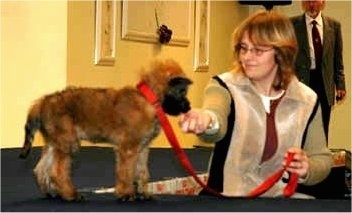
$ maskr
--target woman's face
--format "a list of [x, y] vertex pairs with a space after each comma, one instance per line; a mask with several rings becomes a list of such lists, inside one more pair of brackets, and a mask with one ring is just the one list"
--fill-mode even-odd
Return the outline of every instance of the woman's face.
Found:
[[249, 78], [253, 81], [261, 82], [262, 81], [272, 83], [275, 77], [277, 70], [277, 64], [275, 60], [275, 49], [271, 46], [256, 46], [251, 42], [249, 38], [248, 33], [244, 33], [243, 37], [238, 47], [239, 49], [239, 58], [245, 74]]

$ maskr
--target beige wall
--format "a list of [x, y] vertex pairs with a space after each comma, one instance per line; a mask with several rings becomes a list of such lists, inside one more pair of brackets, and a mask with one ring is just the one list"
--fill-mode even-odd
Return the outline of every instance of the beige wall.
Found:
[[24, 126], [27, 110], [32, 101], [40, 95], [59, 89], [66, 85], [67, 47], [67, 2], [63, 1], [1, 1], [1, 115], [1, 129], [0, 127], [1, 148], [8, 147], [18, 147], [22, 145], [24, 136]]
[[[60, 89], [66, 85], [118, 87], [128, 84], [135, 84], [138, 80], [138, 72], [141, 66], [145, 65], [154, 57], [172, 57], [180, 63], [194, 82], [190, 90], [189, 96], [193, 107], [200, 106], [203, 89], [210, 76], [225, 71], [231, 62], [230, 34], [236, 25], [251, 12], [255, 11], [259, 7], [248, 7], [241, 5], [234, 1], [211, 1], [211, 10], [210, 59], [210, 72], [193, 72], [193, 38], [188, 46], [182, 47], [121, 40], [121, 1], [117, 2], [117, 23], [116, 64], [111, 67], [94, 65], [94, 1], [1, 1], [1, 143], [1, 147], [18, 147], [22, 145], [24, 134], [23, 127], [27, 110], [31, 102], [40, 95]], [[336, 2], [329, 2], [326, 13], [334, 16], [342, 22], [345, 48], [346, 76], [348, 84], [348, 98], [344, 104], [335, 108], [333, 112], [331, 131], [331, 147], [344, 148], [349, 148], [351, 141], [351, 106], [350, 95], [351, 45], [350, 39], [351, 25], [351, 1]], [[183, 147], [190, 147], [200, 142], [194, 136], [181, 133], [178, 129], [175, 118], [171, 118], [174, 129]], [[301, 12], [298, 4], [294, 0], [292, 5], [278, 8], [288, 15]], [[169, 146], [163, 133], [153, 142], [153, 146], [164, 147]], [[36, 140], [35, 145], [41, 145], [40, 140]]]

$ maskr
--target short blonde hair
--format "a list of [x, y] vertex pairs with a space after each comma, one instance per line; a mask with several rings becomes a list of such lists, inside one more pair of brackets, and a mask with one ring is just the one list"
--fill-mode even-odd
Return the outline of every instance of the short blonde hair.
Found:
[[275, 59], [278, 65], [278, 70], [277, 75], [273, 84], [273, 88], [277, 90], [282, 89], [286, 89], [288, 84], [295, 72], [294, 69], [295, 60], [298, 49], [297, 42], [292, 24], [289, 18], [277, 12], [271, 10], [269, 11], [264, 11], [260, 10], [247, 18], [237, 27], [233, 33], [233, 43], [234, 65], [237, 70], [243, 71], [239, 58], [239, 49], [237, 47], [240, 43], [243, 37], [244, 33], [248, 33], [249, 38], [254, 45], [271, 46], [275, 49]]

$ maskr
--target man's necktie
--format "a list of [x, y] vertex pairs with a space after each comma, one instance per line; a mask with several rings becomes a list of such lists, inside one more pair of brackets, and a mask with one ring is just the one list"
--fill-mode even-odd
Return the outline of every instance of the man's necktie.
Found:
[[316, 25], [317, 25], [317, 22], [314, 20], [311, 22], [313, 26], [312, 29], [312, 37], [314, 49], [315, 56], [316, 68], [317, 69], [321, 66], [322, 56], [323, 49], [320, 35]]

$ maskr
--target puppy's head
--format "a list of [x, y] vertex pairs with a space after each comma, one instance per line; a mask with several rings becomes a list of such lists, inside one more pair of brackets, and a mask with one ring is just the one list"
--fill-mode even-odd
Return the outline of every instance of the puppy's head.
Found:
[[176, 77], [169, 80], [167, 88], [165, 91], [164, 98], [162, 103], [162, 107], [165, 112], [170, 115], [179, 115], [180, 113], [184, 113], [190, 110], [190, 103], [187, 97], [188, 87], [188, 86], [193, 82], [187, 78], [181, 77]]
[[186, 77], [184, 72], [178, 63], [171, 59], [164, 60], [154, 60], [151, 64], [149, 70], [145, 70], [141, 77], [142, 81], [146, 82], [156, 95], [161, 103], [163, 109], [167, 114], [172, 115], [178, 115], [187, 111], [190, 110], [190, 103], [187, 97], [188, 88], [192, 81]]

